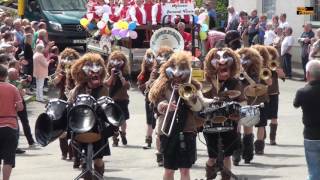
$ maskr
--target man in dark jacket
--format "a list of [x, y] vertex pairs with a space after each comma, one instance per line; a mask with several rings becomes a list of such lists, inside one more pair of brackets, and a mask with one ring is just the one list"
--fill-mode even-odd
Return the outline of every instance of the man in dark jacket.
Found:
[[306, 159], [308, 167], [309, 176], [308, 180], [314, 180], [319, 179], [320, 175], [320, 123], [319, 113], [320, 101], [320, 61], [312, 60], [307, 63], [306, 68], [306, 76], [308, 83], [302, 88], [297, 91], [293, 106], [297, 108], [301, 107], [303, 113], [304, 135], [304, 143]]

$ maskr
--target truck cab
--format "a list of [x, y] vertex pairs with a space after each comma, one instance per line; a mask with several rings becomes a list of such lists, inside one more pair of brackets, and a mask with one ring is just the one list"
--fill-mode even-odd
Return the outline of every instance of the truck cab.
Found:
[[78, 21], [86, 14], [86, 0], [25, 0], [21, 3], [19, 3], [19, 6], [23, 6], [23, 16], [27, 18], [31, 21], [44, 21], [47, 25], [47, 29], [49, 37], [49, 40], [54, 41], [56, 45], [60, 47], [71, 46], [81, 46], [86, 47], [86, 42], [87, 34]]

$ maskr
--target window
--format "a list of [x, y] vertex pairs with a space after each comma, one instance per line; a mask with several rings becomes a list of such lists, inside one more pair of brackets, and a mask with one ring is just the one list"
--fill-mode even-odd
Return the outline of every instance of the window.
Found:
[[276, 0], [262, 0], [262, 13], [266, 15], [268, 19], [271, 19], [274, 14], [275, 14]]
[[314, 7], [314, 14], [315, 15], [311, 16], [311, 20], [314, 21], [320, 21], [320, 0], [311, 0], [311, 7]]

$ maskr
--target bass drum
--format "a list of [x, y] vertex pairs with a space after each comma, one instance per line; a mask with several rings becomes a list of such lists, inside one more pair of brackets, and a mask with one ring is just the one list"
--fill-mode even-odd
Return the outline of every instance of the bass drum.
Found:
[[245, 107], [241, 107], [240, 112], [240, 117], [239, 124], [244, 125], [242, 126], [250, 127], [254, 126], [259, 123], [260, 119], [260, 108], [255, 106], [243, 106]]
[[93, 143], [99, 141], [101, 138], [101, 129], [100, 124], [96, 115], [96, 101], [92, 96], [85, 94], [81, 94], [77, 96], [72, 108], [70, 110], [68, 114], [69, 126], [73, 133], [74, 138], [79, 142], [82, 143]]
[[38, 116], [35, 126], [35, 136], [37, 141], [40, 145], [45, 146], [57, 139], [60, 135], [67, 130], [67, 110], [68, 104], [66, 101], [59, 99], [53, 99], [49, 101], [49, 102], [46, 106], [46, 111]]

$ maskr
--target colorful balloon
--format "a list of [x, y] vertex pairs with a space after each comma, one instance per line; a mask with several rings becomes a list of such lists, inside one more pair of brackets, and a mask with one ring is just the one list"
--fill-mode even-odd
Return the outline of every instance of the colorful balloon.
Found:
[[136, 31], [129, 31], [129, 37], [132, 39], [136, 39], [137, 37], [138, 36]]
[[87, 27], [89, 24], [90, 23], [88, 19], [84, 18], [83, 17], [80, 21], [80, 23], [83, 27]]
[[199, 34], [200, 40], [206, 40], [207, 38], [207, 33], [205, 32], [200, 32]]
[[137, 25], [136, 22], [130, 22], [128, 28], [128, 29], [132, 31], [136, 29]]
[[88, 25], [88, 29], [91, 30], [95, 29], [96, 25], [94, 23], [91, 23]]
[[128, 30], [122, 29], [124, 30], [120, 30], [119, 35], [122, 39], [123, 38], [127, 37]]
[[203, 23], [201, 26], [201, 31], [203, 32], [207, 32], [209, 28], [207, 24]]
[[199, 18], [197, 17], [199, 16], [194, 16], [193, 18], [193, 22], [198, 23]]
[[120, 30], [118, 29], [114, 29], [116, 28], [112, 29], [112, 35], [116, 36], [119, 35]]
[[109, 28], [106, 26], [104, 31], [106, 31], [104, 32], [108, 35], [110, 35], [111, 32]]
[[106, 25], [106, 23], [102, 21], [99, 21], [97, 24], [98, 29], [100, 29], [100, 30], [104, 28]]
[[106, 24], [109, 20], [109, 14], [108, 13], [104, 13], [102, 17], [102, 19]]

